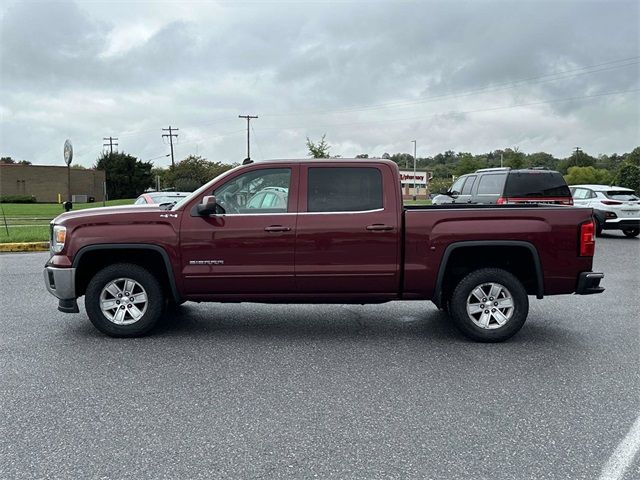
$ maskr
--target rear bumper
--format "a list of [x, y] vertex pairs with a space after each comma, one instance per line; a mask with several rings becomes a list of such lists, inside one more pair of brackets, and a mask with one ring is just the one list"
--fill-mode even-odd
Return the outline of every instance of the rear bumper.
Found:
[[605, 289], [600, 286], [600, 282], [604, 277], [604, 273], [588, 272], [583, 272], [579, 274], [577, 287], [576, 290], [576, 294], [583, 295], [602, 293]]
[[619, 230], [635, 228], [640, 228], [640, 218], [617, 218], [615, 219], [609, 219], [605, 221], [603, 228], [606, 230]]
[[59, 299], [59, 303], [58, 310], [67, 313], [75, 313], [79, 312], [76, 300], [75, 285], [75, 278], [76, 268], [59, 268], [46, 266], [43, 273], [46, 288], [52, 295]]

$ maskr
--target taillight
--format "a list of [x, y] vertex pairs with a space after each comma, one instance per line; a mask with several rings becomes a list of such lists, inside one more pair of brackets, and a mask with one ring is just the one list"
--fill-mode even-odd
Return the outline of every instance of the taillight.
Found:
[[500, 205], [507, 204], [507, 198], [503, 197], [499, 197], [496, 202], [497, 205]]
[[594, 232], [595, 232], [593, 219], [589, 221], [581, 224], [580, 227], [580, 231], [579, 246], [580, 256], [587, 257], [591, 257], [594, 255], [595, 247], [595, 237]]
[[561, 204], [564, 205], [574, 205], [573, 200], [572, 198], [568, 198], [561, 201]]
[[601, 200], [601, 203], [605, 205], [622, 205], [623, 203], [622, 201], [608, 200]]

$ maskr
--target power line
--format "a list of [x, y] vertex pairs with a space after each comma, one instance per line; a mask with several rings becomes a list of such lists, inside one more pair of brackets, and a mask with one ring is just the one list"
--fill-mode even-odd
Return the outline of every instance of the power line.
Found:
[[239, 115], [238, 118], [243, 118], [247, 120], [247, 156], [244, 162], [249, 163], [251, 162], [250, 155], [250, 120], [253, 119], [257, 119], [258, 117], [259, 116], [249, 115]]
[[172, 167], [176, 166], [175, 165], [174, 157], [173, 142], [173, 137], [177, 138], [179, 134], [171, 132], [176, 132], [180, 129], [176, 128], [172, 128], [170, 125], [167, 129], [163, 128], [162, 131], [167, 131], [170, 133], [166, 134], [162, 134], [163, 138], [167, 137], [169, 139], [171, 154], [170, 152]]
[[[376, 104], [347, 107], [342, 109], [324, 110], [311, 110], [265, 114], [265, 116], [276, 116], [317, 115], [344, 113], [412, 106], [439, 100], [459, 98], [475, 95], [481, 93], [488, 93], [506, 90], [527, 83], [546, 83], [569, 78], [636, 65], [640, 63], [637, 59], [640, 58], [640, 56], [617, 60], [553, 73], [485, 86], [481, 88], [463, 92], [436, 95], [412, 100], [406, 100]], [[594, 68], [609, 65], [608, 67], [596, 69]], [[610, 65], [616, 63], [618, 65]]]
[[108, 143], [103, 143], [103, 147], [109, 147], [110, 153], [111, 156], [113, 153], [113, 147], [116, 146], [117, 148], [118, 144], [117, 142], [118, 138], [111, 137], [103, 137], [103, 142], [107, 142]]
[[141, 161], [148, 162], [162, 158], [165, 158], [170, 156], [170, 154], [166, 154], [162, 155], [148, 159], [144, 160]]
[[640, 87], [632, 90], [608, 92], [590, 95], [569, 97], [550, 100], [516, 104], [479, 109], [469, 110], [453, 110], [418, 116], [363, 122], [333, 123], [329, 123], [313, 125], [284, 127], [264, 127], [263, 130], [292, 130], [316, 128], [338, 127], [360, 125], [381, 124], [397, 122], [402, 122], [414, 120], [421, 120], [432, 117], [442, 115], [469, 114], [509, 109], [523, 107], [557, 103], [577, 100], [581, 100], [621, 94], [632, 93], [640, 91]]
[[257, 135], [253, 126], [251, 126], [251, 129], [253, 133], [254, 138], [254, 142], [255, 142], [259, 152], [261, 160], [264, 160], [264, 156], [260, 147], [257, 137]]

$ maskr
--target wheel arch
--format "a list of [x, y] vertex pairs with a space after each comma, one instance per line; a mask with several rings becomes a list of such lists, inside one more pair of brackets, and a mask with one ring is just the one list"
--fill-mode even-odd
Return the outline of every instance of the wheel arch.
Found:
[[[542, 299], [544, 295], [544, 282], [542, 266], [538, 252], [534, 245], [529, 242], [512, 240], [486, 240], [482, 241], [462, 241], [451, 243], [446, 248], [439, 266], [433, 298], [433, 302], [439, 307], [442, 307], [444, 297], [451, 286], [451, 281], [447, 281], [447, 269], [454, 265], [456, 257], [461, 257], [461, 253], [469, 254], [483, 250], [492, 252], [492, 261], [473, 263], [465, 272], [467, 273], [478, 268], [489, 267], [503, 268], [512, 273], [522, 281], [522, 272], [526, 271], [533, 276], [527, 288], [528, 293], [535, 294], [537, 299]], [[515, 269], [505, 268], [504, 261], [501, 261], [499, 256], [494, 255], [496, 250], [505, 248], [513, 250], [526, 251], [530, 257], [526, 260], [520, 259], [520, 267]]]
[[[157, 245], [149, 244], [95, 244], [80, 248], [74, 257], [72, 266], [76, 269], [75, 283], [76, 293], [78, 297], [84, 294], [88, 282], [95, 273], [109, 264], [118, 263], [133, 263], [145, 268], [157, 275], [166, 294], [172, 297], [174, 301], [179, 302], [181, 298], [176, 284], [172, 266], [168, 255], [165, 249]], [[114, 251], [118, 252], [115, 257], [111, 256]]]

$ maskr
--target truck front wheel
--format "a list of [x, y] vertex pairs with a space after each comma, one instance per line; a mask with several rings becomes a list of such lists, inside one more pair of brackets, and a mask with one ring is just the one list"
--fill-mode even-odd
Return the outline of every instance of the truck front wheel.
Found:
[[155, 326], [162, 314], [164, 303], [163, 293], [160, 284], [150, 272], [142, 267], [134, 264], [120, 263], [108, 266], [96, 273], [90, 281], [85, 291], [85, 306], [89, 319], [96, 328], [107, 335], [115, 337], [132, 337], [144, 335]]
[[483, 268], [470, 273], [462, 279], [456, 287], [451, 298], [450, 307], [450, 313], [457, 328], [467, 337], [474, 340], [484, 342], [496, 342], [503, 341], [511, 337], [521, 329], [527, 317], [529, 307], [527, 293], [521, 282], [512, 274], [504, 270], [496, 268]]

